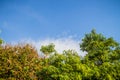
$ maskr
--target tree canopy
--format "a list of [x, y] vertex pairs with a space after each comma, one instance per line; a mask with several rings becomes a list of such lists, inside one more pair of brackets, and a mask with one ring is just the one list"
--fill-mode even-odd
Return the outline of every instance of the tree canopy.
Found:
[[[14, 45], [15, 46], [7, 44], [3, 45], [0, 45], [0, 80], [119, 80], [120, 78], [120, 44], [113, 39], [112, 37], [108, 38], [107, 38], [101, 34], [99, 34], [93, 29], [90, 33], [84, 35], [86, 36], [82, 39], [82, 43], [80, 43], [80, 48], [82, 51], [86, 51], [88, 53], [83, 57], [82, 57], [78, 54], [81, 54], [73, 50], [65, 50], [61, 53], [58, 53], [55, 49], [55, 45], [52, 43], [48, 45], [43, 45], [40, 50], [45, 56], [50, 56], [44, 58], [40, 56], [39, 57], [36, 48], [29, 44], [20, 45], [22, 44]], [[0, 44], [4, 43], [3, 42], [2, 38], [1, 40], [0, 38]]]

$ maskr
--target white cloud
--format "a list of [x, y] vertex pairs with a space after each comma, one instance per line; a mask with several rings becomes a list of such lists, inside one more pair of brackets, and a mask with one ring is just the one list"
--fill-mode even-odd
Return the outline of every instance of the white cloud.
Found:
[[79, 45], [80, 42], [71, 38], [62, 38], [54, 39], [49, 38], [45, 39], [36, 41], [30, 39], [28, 40], [22, 40], [21, 42], [29, 43], [33, 45], [37, 48], [37, 50], [41, 56], [41, 54], [40, 49], [42, 45], [48, 45], [50, 43], [54, 43], [55, 44], [55, 48], [58, 53], [61, 53], [65, 50], [69, 50], [69, 49], [77, 51], [79, 55], [83, 56], [87, 53], [82, 51], [81, 52]]

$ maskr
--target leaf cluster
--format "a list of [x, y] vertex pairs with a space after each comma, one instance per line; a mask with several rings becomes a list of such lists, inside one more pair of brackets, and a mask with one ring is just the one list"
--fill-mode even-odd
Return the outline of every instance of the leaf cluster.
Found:
[[40, 50], [45, 56], [45, 57], [38, 56], [38, 52], [37, 51], [32, 45], [28, 44], [20, 45], [22, 44], [16, 45], [10, 45], [8, 44], [2, 45], [1, 46], [2, 42], [0, 42], [0, 80], [119, 80], [120, 78], [120, 44], [117, 42], [112, 38], [107, 38], [105, 37], [101, 34], [96, 33], [95, 29], [94, 31], [93, 29], [90, 33], [86, 34], [84, 38], [83, 37], [82, 42], [80, 45], [80, 49], [87, 52], [87, 54], [83, 57], [80, 56], [81, 53], [77, 53], [76, 51], [72, 50], [65, 50], [61, 53], [58, 53], [55, 49], [55, 45], [52, 43], [48, 45], [43, 45]]

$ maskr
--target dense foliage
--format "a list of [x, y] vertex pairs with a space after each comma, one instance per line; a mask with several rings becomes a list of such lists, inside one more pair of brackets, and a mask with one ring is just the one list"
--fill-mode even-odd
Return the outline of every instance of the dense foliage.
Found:
[[112, 38], [107, 38], [105, 37], [101, 34], [97, 34], [95, 30], [92, 30], [90, 33], [86, 34], [84, 38], [82, 39], [82, 43], [80, 44], [80, 48], [83, 52], [84, 51], [88, 53], [83, 57], [80, 56], [76, 51], [72, 50], [66, 50], [62, 52], [64, 53], [59, 53], [53, 48], [55, 48], [55, 44], [43, 45], [40, 50], [45, 56], [46, 57], [41, 56], [38, 56], [38, 52], [36, 50], [32, 45], [26, 44], [12, 45], [6, 44], [2, 45], [4, 40], [0, 39], [0, 80], [119, 80], [120, 78], [120, 46], [118, 42], [117, 42]]

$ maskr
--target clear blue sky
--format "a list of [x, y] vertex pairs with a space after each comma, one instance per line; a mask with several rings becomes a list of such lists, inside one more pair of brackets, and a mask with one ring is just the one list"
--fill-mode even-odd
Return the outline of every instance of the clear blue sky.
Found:
[[112, 37], [116, 40], [120, 42], [120, 0], [0, 0], [0, 32], [1, 30], [0, 37], [1, 37], [6, 41], [8, 42], [13, 41], [18, 41], [22, 39], [25, 39], [30, 38], [34, 40], [36, 40], [49, 37], [51, 38], [55, 38], [61, 35], [66, 37], [70, 35], [77, 35], [78, 38], [82, 38], [84, 35], [84, 34], [89, 32], [94, 28], [99, 33], [101, 33], [108, 37]]

